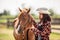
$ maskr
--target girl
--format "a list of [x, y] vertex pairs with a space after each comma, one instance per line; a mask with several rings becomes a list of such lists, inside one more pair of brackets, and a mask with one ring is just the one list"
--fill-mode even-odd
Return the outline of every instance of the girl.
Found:
[[[49, 36], [51, 32], [51, 19], [49, 15], [49, 12], [47, 10], [41, 9], [39, 12], [39, 18], [40, 22], [38, 22], [38, 27], [37, 27], [39, 31], [40, 32], [37, 32], [41, 37], [40, 36], [41, 40], [49, 40]], [[39, 37], [38, 36], [38, 38], [39, 38]]]

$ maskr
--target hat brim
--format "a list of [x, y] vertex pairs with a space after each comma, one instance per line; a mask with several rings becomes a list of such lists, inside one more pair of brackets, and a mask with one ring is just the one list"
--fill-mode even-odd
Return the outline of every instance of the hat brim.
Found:
[[48, 14], [50, 14], [50, 12], [46, 11], [41, 11], [43, 10], [39, 11], [39, 13]]

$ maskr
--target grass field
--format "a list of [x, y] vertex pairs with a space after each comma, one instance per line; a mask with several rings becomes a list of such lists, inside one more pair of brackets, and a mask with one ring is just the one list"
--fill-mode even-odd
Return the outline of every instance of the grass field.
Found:
[[[0, 40], [15, 40], [13, 36], [13, 28], [9, 27], [11, 28], [5, 28], [7, 27], [3, 25], [1, 26], [0, 24]], [[60, 40], [60, 34], [56, 33], [51, 33], [50, 38], [50, 40]], [[3, 26], [5, 27], [2, 27]]]

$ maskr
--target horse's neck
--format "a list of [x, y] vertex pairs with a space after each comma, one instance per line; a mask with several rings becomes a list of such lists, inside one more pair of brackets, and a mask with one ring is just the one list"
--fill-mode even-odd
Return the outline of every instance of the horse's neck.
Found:
[[27, 24], [26, 27], [26, 29], [28, 29], [32, 28], [32, 24]]

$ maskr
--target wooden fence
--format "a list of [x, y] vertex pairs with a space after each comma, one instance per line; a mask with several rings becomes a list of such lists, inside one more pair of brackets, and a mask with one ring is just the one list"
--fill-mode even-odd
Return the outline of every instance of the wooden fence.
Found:
[[[0, 22], [0, 24], [4, 24], [7, 25], [8, 29], [10, 27], [8, 26], [13, 26], [13, 23], [12, 23], [15, 18], [0, 18], [0, 20], [6, 20], [6, 22]], [[60, 25], [60, 19], [55, 18], [53, 19], [52, 20], [52, 25]]]
[[0, 18], [0, 20], [5, 20], [5, 22], [0, 22], [0, 24], [6, 25], [8, 29], [11, 25], [13, 28], [13, 20], [16, 18]]
[[51, 21], [52, 25], [60, 25], [60, 18], [56, 18], [52, 19], [52, 23]]

